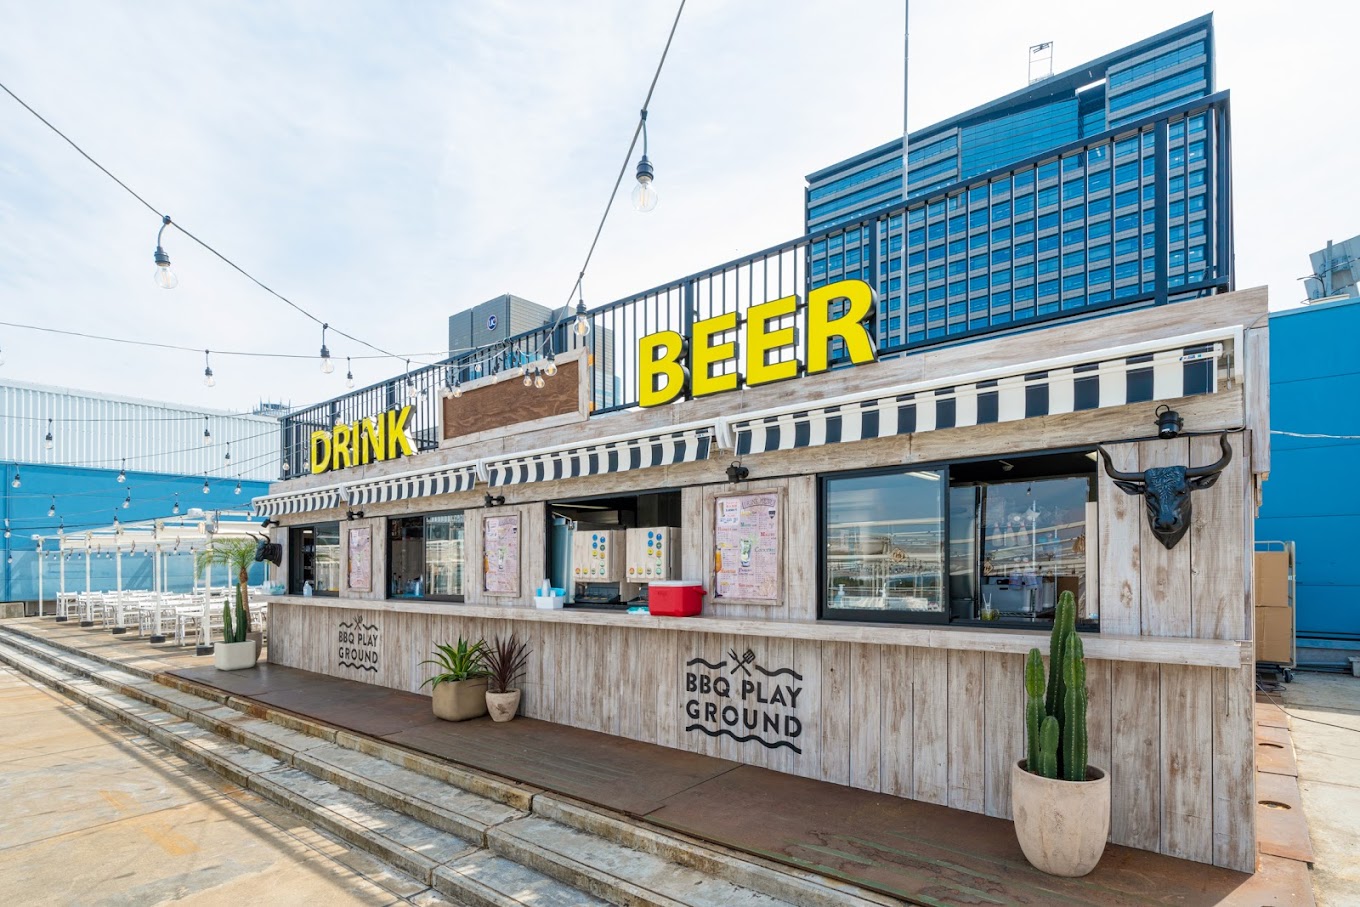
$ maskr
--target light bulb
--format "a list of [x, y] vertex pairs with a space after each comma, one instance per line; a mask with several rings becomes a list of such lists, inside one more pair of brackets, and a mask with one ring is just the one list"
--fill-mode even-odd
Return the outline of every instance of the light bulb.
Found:
[[346, 385], [347, 389], [353, 389], [355, 385], [352, 369], [349, 358], [347, 356], [347, 364]]
[[13, 488], [17, 488], [21, 487], [21, 478], [19, 473], [16, 466], [16, 468], [11, 484]]
[[546, 381], [542, 372], [538, 372], [535, 376], [534, 381], [534, 386], [540, 389], [544, 388], [546, 384]]
[[208, 480], [207, 481], [206, 477], [202, 487], [203, 494], [210, 494], [210, 488]]
[[215, 387], [216, 382], [213, 371], [210, 367], [205, 367], [203, 380], [203, 384], [208, 387]]
[[242, 490], [241, 486], [241, 482], [238, 480], [235, 487], [233, 494], [236, 495], [240, 495]]
[[208, 417], [204, 416], [204, 422], [205, 426], [203, 434], [203, 445], [206, 446], [213, 444], [212, 436], [208, 424]]
[[55, 499], [53, 496], [47, 515], [49, 518], [55, 515], [56, 511], [55, 504]]
[[129, 490], [122, 505], [123, 509], [129, 509], [131, 505], [130, 490]]
[[[179, 281], [177, 275], [170, 267], [169, 261], [167, 256], [163, 265], [159, 263], [154, 275], [155, 284], [163, 289], [173, 289], [178, 286]], [[163, 256], [164, 252], [160, 252], [158, 246], [158, 254]]]
[[630, 194], [633, 207], [639, 212], [644, 213], [650, 212], [655, 209], [659, 200], [659, 195], [654, 185], [650, 174], [644, 178], [640, 175], [637, 183]]
[[463, 391], [460, 383], [456, 383], [452, 389], [451, 393], [454, 398], [461, 398]]
[[547, 377], [552, 377], [556, 375], [558, 370], [554, 358], [549, 357], [544, 367], [543, 372]]
[[172, 515], [177, 515], [180, 513], [180, 509], [178, 499], [177, 494], [172, 510]]
[[323, 374], [331, 374], [334, 370], [334, 364], [327, 349], [324, 345], [321, 349], [321, 360], [320, 369]]
[[44, 445], [45, 449], [49, 450], [53, 449], [54, 445], [54, 441], [52, 433], [48, 432], [45, 438]]
[[125, 458], [122, 466], [119, 473], [116, 478], [117, 483], [123, 483], [126, 481]]
[[530, 373], [526, 371], [523, 377], [522, 382], [525, 387], [531, 387], [533, 384], [533, 379]]

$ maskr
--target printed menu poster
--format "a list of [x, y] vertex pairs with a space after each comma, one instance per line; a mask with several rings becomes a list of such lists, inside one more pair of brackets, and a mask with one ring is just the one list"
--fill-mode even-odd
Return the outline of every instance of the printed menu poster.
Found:
[[749, 600], [776, 600], [778, 596], [779, 501], [777, 493], [767, 493], [717, 498], [716, 503], [715, 546], [715, 597]]
[[484, 591], [492, 594], [519, 595], [520, 565], [519, 515], [517, 515], [486, 517], [483, 522]]

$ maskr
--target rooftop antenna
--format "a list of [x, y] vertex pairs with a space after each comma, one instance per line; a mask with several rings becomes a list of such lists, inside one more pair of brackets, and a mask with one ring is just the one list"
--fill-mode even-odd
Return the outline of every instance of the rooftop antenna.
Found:
[[902, 150], [902, 185], [903, 201], [907, 201], [909, 188], [908, 131], [907, 117], [908, 107], [909, 35], [909, 0], [904, 0], [903, 91], [903, 127]]
[[1029, 47], [1028, 60], [1028, 83], [1032, 84], [1038, 81], [1051, 77], [1053, 73], [1053, 64], [1054, 42], [1048, 41]]

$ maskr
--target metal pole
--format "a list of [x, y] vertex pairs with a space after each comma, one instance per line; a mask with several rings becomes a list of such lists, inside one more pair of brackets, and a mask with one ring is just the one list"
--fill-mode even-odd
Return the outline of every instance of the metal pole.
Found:
[[[903, 88], [904, 92], [903, 103], [902, 173], [902, 189], [903, 201], [907, 201], [909, 186], [908, 149], [909, 142], [907, 117], [908, 111], [909, 40], [909, 0], [904, 0]], [[904, 238], [904, 257], [906, 244]]]
[[43, 581], [43, 557], [42, 540], [39, 539], [36, 547], [38, 578], [38, 617], [43, 616], [44, 604]]

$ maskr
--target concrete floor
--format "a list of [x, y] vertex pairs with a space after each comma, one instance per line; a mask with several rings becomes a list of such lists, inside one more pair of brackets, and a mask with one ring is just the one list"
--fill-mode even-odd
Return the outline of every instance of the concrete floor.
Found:
[[1298, 672], [1293, 683], [1285, 684], [1281, 702], [1288, 711], [1298, 766], [1301, 793], [1316, 858], [1312, 878], [1318, 907], [1353, 907], [1360, 904], [1360, 677]]
[[151, 905], [171, 902], [200, 905], [274, 905], [326, 903], [327, 907], [400, 904], [445, 905], [451, 903], [371, 858], [308, 829], [294, 815], [176, 756], [152, 742], [6, 669], [0, 669], [0, 844], [0, 887], [7, 905]]

